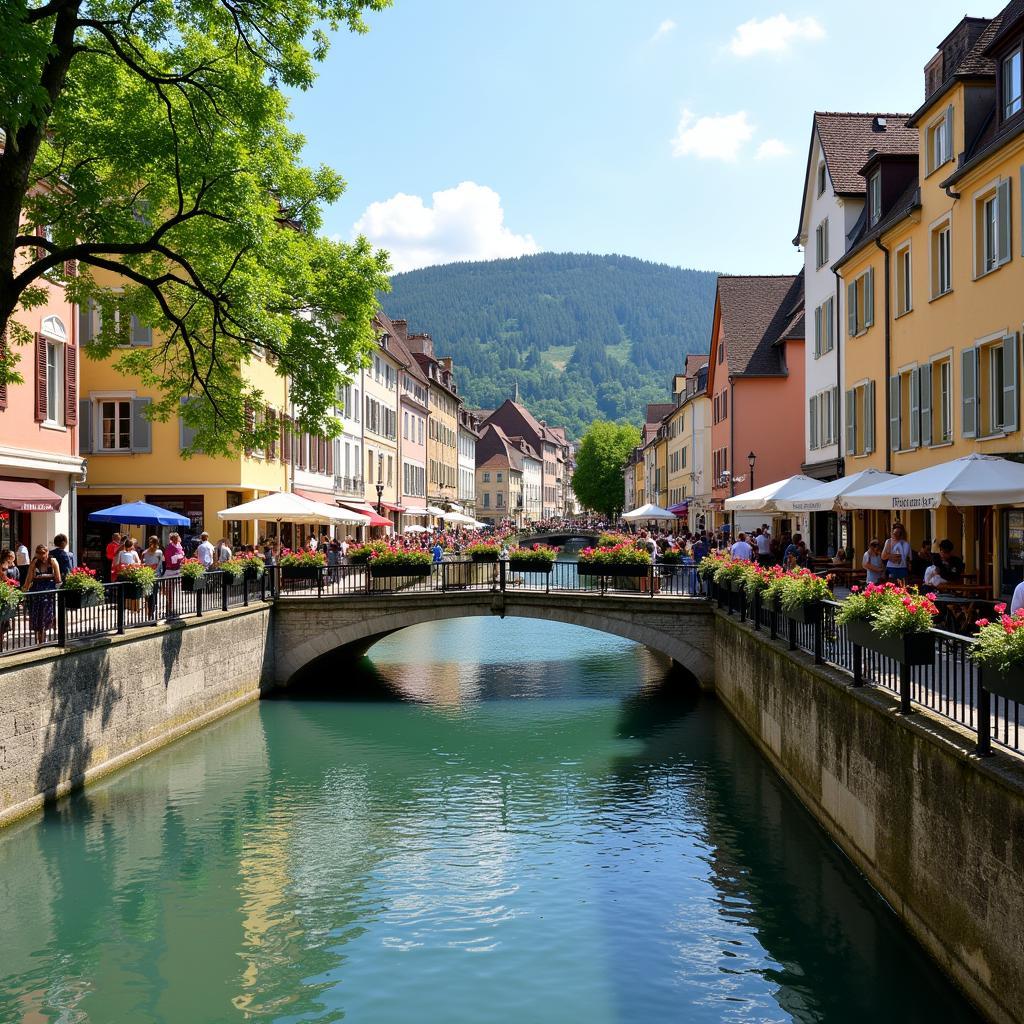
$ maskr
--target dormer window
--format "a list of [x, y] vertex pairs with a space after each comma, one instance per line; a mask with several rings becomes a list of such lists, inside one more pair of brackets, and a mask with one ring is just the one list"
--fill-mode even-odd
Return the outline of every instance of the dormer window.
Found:
[[870, 177], [868, 187], [869, 222], [870, 226], [876, 225], [879, 221], [881, 217], [882, 196], [881, 183], [881, 174], [880, 170], [876, 170]]
[[825, 193], [827, 177], [825, 161], [819, 162], [817, 173], [817, 195], [820, 196]]
[[952, 159], [953, 108], [950, 104], [942, 118], [930, 125], [927, 131], [928, 150], [927, 154], [929, 174], [945, 164]]
[[1020, 47], [1002, 60], [1001, 85], [1003, 120], [1009, 119], [1021, 111], [1022, 107], [1022, 53]]

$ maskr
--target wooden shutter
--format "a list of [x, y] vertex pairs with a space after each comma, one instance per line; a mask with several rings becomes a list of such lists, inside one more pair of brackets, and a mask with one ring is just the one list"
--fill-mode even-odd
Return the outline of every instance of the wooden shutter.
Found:
[[909, 444], [912, 449], [920, 446], [920, 370], [916, 368], [910, 371], [909, 402], [909, 414], [910, 418], [909, 429]]
[[245, 443], [244, 452], [246, 456], [251, 458], [254, 454], [254, 450], [252, 446], [251, 435], [255, 425], [255, 411], [250, 403], [247, 400], [244, 405], [244, 410], [243, 415], [244, 419]]
[[[266, 442], [264, 453], [267, 460], [273, 460], [276, 456], [276, 429], [273, 429]], [[264, 412], [266, 426], [273, 427], [275, 418], [275, 413], [268, 405]]]
[[143, 347], [150, 347], [152, 344], [152, 329], [147, 326], [143, 326], [135, 315], [132, 315], [130, 319], [130, 342], [132, 346]]
[[851, 456], [856, 454], [856, 389], [850, 389], [846, 391], [845, 399], [846, 425], [845, 423], [846, 439], [846, 453]]
[[1018, 429], [1019, 417], [1018, 381], [1019, 369], [1018, 336], [1014, 333], [1004, 339], [1002, 346], [1003, 370], [1002, 419], [1004, 433], [1014, 432]]
[[1011, 194], [1011, 179], [1006, 179], [997, 185], [998, 224], [998, 244], [997, 263], [1002, 264], [1009, 261], [1011, 252], [1012, 219]]
[[77, 351], [72, 345], [64, 345], [64, 400], [65, 426], [76, 426], [78, 422], [78, 376]]
[[281, 460], [285, 464], [290, 464], [292, 460], [291, 418], [282, 414], [280, 422]]
[[809, 446], [812, 450], [818, 448], [818, 396], [811, 396], [809, 403]]
[[92, 403], [87, 399], [79, 401], [78, 406], [79, 432], [79, 454], [87, 454], [92, 452]]
[[[6, 410], [8, 402], [8, 390], [7, 383], [0, 381], [0, 411]], [[6, 359], [7, 353], [7, 337], [6, 331], [0, 335], [0, 364]]]
[[952, 159], [953, 151], [953, 125], [954, 109], [952, 105], [948, 105], [945, 116], [945, 149], [943, 155], [943, 162], [948, 161]]
[[847, 287], [848, 319], [848, 337], [853, 338], [857, 332], [857, 296], [856, 281], [849, 283]]
[[865, 454], [875, 451], [875, 383], [872, 379], [865, 387], [865, 399], [864, 448]]
[[894, 451], [899, 450], [901, 441], [900, 379], [898, 375], [894, 375], [889, 378], [889, 410], [890, 448]]
[[831, 296], [824, 305], [825, 352], [833, 350], [835, 341], [834, 336], [834, 300]]
[[919, 389], [920, 393], [920, 446], [930, 446], [933, 442], [932, 409], [932, 365], [928, 363], [920, 367]]
[[976, 348], [972, 347], [963, 351], [961, 355], [962, 363], [961, 383], [962, 405], [962, 437], [967, 438], [975, 438], [978, 432], [977, 381], [978, 353]]
[[841, 447], [842, 443], [841, 417], [840, 398], [840, 390], [838, 386], [831, 388], [831, 396], [833, 420], [832, 428], [833, 432], [833, 440], [836, 445]]
[[46, 341], [37, 333], [35, 339], [35, 369], [36, 373], [35, 386], [35, 421], [40, 423], [46, 421], [47, 405], [47, 348]]
[[823, 350], [822, 341], [823, 337], [822, 326], [822, 306], [817, 306], [814, 311], [814, 359], [819, 358]]
[[145, 414], [153, 401], [150, 397], [132, 399], [132, 452], [152, 452], [152, 423]]
[[334, 455], [335, 441], [329, 438], [326, 442], [326, 471], [329, 476], [334, 474], [335, 459]]
[[182, 451], [190, 449], [194, 442], [196, 433], [195, 429], [188, 425], [185, 419], [185, 411], [192, 399], [183, 396], [180, 401], [181, 409], [179, 413], [179, 444]]
[[865, 328], [873, 325], [874, 321], [874, 268], [869, 268], [864, 278], [865, 297], [864, 304], [865, 308], [864, 323]]
[[95, 328], [93, 313], [95, 304], [93, 299], [87, 299], [85, 303], [79, 306], [79, 320], [78, 341], [79, 345], [83, 345], [94, 339]]

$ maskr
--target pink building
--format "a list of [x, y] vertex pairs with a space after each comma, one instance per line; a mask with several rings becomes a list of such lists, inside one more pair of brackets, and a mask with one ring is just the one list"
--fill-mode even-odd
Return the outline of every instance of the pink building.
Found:
[[26, 546], [30, 552], [36, 543], [51, 545], [56, 533], [67, 533], [74, 551], [75, 485], [85, 479], [85, 462], [78, 456], [78, 360], [76, 307], [67, 300], [61, 283], [47, 283], [49, 298], [44, 305], [15, 314], [15, 320], [30, 331], [33, 339], [26, 345], [11, 344], [23, 384], [0, 385], [0, 547]]

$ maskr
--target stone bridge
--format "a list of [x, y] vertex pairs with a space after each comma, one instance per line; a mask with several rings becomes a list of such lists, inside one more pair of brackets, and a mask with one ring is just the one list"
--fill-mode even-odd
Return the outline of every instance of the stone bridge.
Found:
[[284, 597], [275, 603], [273, 622], [274, 681], [286, 686], [295, 674], [319, 657], [342, 648], [358, 656], [383, 637], [410, 626], [449, 619], [486, 615], [525, 617], [578, 625], [636, 641], [668, 656], [689, 671], [704, 689], [714, 687], [713, 612], [706, 601], [689, 597], [651, 597], [539, 592], [481, 591], [439, 594], [434, 592], [336, 597]]
[[521, 535], [518, 539], [518, 543], [524, 546], [539, 544], [549, 545], [559, 547], [564, 545], [571, 539], [581, 540], [591, 545], [596, 544], [600, 535], [600, 531], [576, 530], [562, 530], [536, 533], [527, 535]]

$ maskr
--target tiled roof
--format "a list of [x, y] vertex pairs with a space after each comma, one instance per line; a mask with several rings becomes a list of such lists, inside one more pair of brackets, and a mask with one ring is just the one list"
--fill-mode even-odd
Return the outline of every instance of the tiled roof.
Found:
[[752, 375], [756, 376], [781, 375], [786, 373], [778, 342], [803, 338], [803, 271], [799, 275], [761, 276], [720, 276], [718, 282], [718, 299], [730, 376]]
[[920, 207], [920, 187], [915, 177], [878, 223], [869, 229], [867, 223], [866, 208], [862, 213], [854, 231], [850, 244], [843, 256], [833, 264], [833, 269], [843, 266], [853, 256], [882, 235], [914, 210]]
[[[872, 149], [885, 154], [916, 155], [918, 151], [918, 132], [907, 126], [908, 114], [816, 112], [814, 116], [815, 127], [822, 147], [833, 188], [838, 195], [866, 195], [866, 181], [859, 173]], [[878, 119], [885, 120], [885, 128], [879, 126]]]
[[677, 407], [673, 403], [651, 403], [647, 405], [646, 414], [646, 423], [657, 425]]
[[402, 339], [401, 332], [396, 328], [394, 323], [382, 310], [378, 310], [375, 319], [382, 329], [389, 334], [388, 349], [401, 363], [405, 364], [410, 375], [426, 386], [428, 381], [417, 360]]
[[984, 46], [986, 56], [993, 50], [998, 48], [1014, 30], [1019, 29], [1019, 23], [1024, 17], [1024, 0], [1012, 0], [993, 20], [996, 25]]
[[686, 355], [684, 370], [684, 377], [691, 378], [695, 376], [702, 366], [707, 365], [709, 359], [708, 354], [696, 353]]

